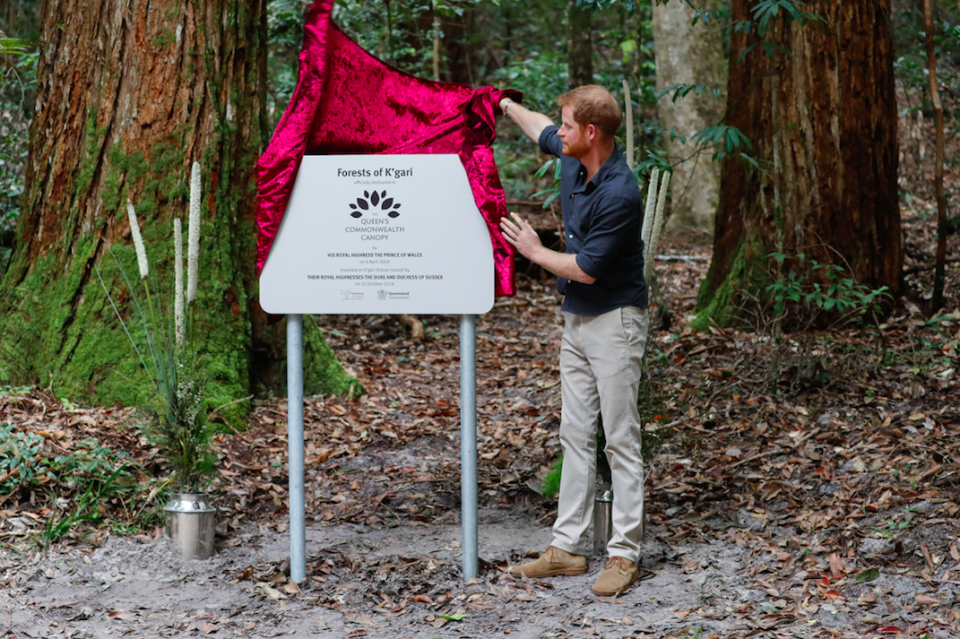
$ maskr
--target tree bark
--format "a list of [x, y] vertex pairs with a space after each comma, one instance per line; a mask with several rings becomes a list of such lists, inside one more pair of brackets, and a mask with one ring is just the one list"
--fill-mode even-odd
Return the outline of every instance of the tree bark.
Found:
[[567, 14], [568, 22], [568, 53], [569, 85], [571, 89], [584, 85], [593, 84], [592, 49], [592, 5], [581, 6], [577, 0], [568, 0]]
[[[664, 136], [669, 162], [673, 165], [669, 227], [712, 231], [720, 191], [720, 165], [710, 159], [714, 150], [707, 149], [697, 155], [691, 138], [697, 131], [719, 124], [725, 110], [725, 97], [718, 99], [711, 90], [725, 88], [726, 75], [721, 24], [716, 20], [693, 22], [695, 11], [687, 4], [679, 0], [653, 5], [653, 16], [657, 85], [661, 89], [680, 84], [701, 85], [708, 87], [698, 95], [694, 92], [676, 100], [669, 94], [660, 99], [657, 106], [660, 119], [666, 129], [677, 133], [672, 142], [668, 132]], [[719, 6], [718, 0], [698, 3], [698, 9], [713, 9]], [[675, 137], [685, 137], [685, 144]]]
[[[855, 0], [841, 3], [819, 0], [806, 5], [826, 22], [776, 24], [766, 38], [791, 50], [790, 56], [779, 52], [772, 62], [760, 45], [755, 47], [740, 61], [741, 55], [758, 40], [755, 34], [732, 33], [726, 124], [738, 127], [754, 144], [747, 152], [761, 163], [762, 170], [753, 170], [737, 158], [724, 160], [712, 264], [698, 298], [699, 325], [711, 320], [729, 324], [750, 297], [762, 297], [772, 278], [769, 254], [778, 250], [793, 257], [805, 253], [806, 262], [788, 261], [787, 267], [812, 277], [804, 268], [813, 260], [843, 267], [845, 275], [873, 288], [888, 286], [895, 296], [900, 287], [902, 255], [897, 186], [897, 119], [889, 0]], [[750, 0], [733, 0], [732, 21], [750, 20]]]
[[928, 64], [930, 93], [935, 115], [935, 174], [934, 183], [938, 212], [938, 236], [936, 256], [936, 265], [932, 298], [932, 310], [937, 311], [944, 306], [944, 290], [947, 230], [946, 199], [944, 188], [944, 156], [945, 152], [944, 127], [944, 113], [939, 93], [937, 74], [937, 64], [934, 37], [936, 28], [934, 21], [934, 5], [932, 0], [924, 0], [925, 34], [925, 42]]
[[[33, 120], [25, 190], [15, 252], [0, 289], [0, 379], [4, 382], [50, 385], [58, 395], [104, 404], [140, 404], [151, 394], [142, 367], [100, 284], [98, 268], [132, 335], [138, 340], [142, 332], [116, 261], [123, 265], [135, 288], [140, 286], [125, 208], [127, 197], [135, 203], [149, 258], [155, 300], [166, 307], [172, 298], [172, 218], [186, 216], [191, 162], [200, 161], [203, 177], [199, 296], [194, 311], [194, 324], [212, 383], [209, 393], [231, 400], [275, 384], [283, 367], [283, 324], [270, 327], [258, 307], [255, 261], [255, 162], [267, 139], [265, 104], [266, 48], [266, 0], [215, 0], [199, 3], [170, 0], [43, 0], [36, 115]], [[306, 376], [313, 391], [342, 389], [349, 381], [312, 323], [306, 321]]]
[[469, 7], [465, 7], [462, 15], [450, 16], [441, 16], [440, 21], [443, 37], [441, 45], [446, 63], [446, 74], [441, 68], [441, 77], [444, 81], [462, 84], [474, 85], [477, 81], [475, 70], [477, 63], [477, 46], [471, 37], [474, 21], [474, 10]]

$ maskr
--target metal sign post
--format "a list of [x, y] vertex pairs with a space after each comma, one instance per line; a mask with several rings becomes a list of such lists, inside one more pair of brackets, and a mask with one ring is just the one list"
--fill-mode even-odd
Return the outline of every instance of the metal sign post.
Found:
[[304, 438], [303, 401], [302, 332], [302, 315], [292, 314], [287, 317], [287, 375], [288, 397], [288, 460], [290, 552], [290, 577], [293, 582], [300, 583], [306, 578], [305, 554]]
[[465, 581], [476, 577], [478, 569], [478, 526], [477, 435], [476, 412], [476, 341], [475, 337], [476, 315], [462, 315], [460, 319], [460, 354], [461, 474], [462, 562], [462, 568]]
[[462, 542], [464, 579], [476, 577], [478, 568], [476, 374], [476, 316], [493, 308], [494, 268], [490, 231], [476, 205], [466, 173], [457, 155], [304, 156], [289, 203], [260, 276], [260, 304], [268, 313], [287, 314], [289, 499], [291, 580], [298, 584], [306, 578], [303, 389], [303, 314], [417, 314], [460, 315], [461, 387]]

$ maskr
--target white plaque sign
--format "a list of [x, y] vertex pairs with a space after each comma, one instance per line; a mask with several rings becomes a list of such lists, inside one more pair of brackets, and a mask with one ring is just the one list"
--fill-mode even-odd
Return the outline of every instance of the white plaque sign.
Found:
[[260, 277], [260, 304], [267, 312], [279, 314], [482, 314], [492, 309], [494, 298], [494, 265], [489, 231], [476, 205], [468, 179], [458, 156], [451, 155], [382, 155], [304, 156], [288, 205]]

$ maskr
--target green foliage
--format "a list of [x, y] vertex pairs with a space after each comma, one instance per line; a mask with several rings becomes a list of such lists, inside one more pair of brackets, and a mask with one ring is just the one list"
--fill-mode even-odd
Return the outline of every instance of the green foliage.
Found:
[[15, 56], [21, 56], [28, 55], [31, 48], [25, 41], [11, 38], [0, 37], [0, 56], [6, 55]]
[[28, 133], [33, 110], [33, 100], [36, 84], [37, 54], [35, 48], [22, 40], [0, 38], [0, 279], [5, 269], [13, 239], [13, 234], [20, 211], [20, 201], [23, 190], [28, 146]]
[[196, 355], [180, 355], [176, 364], [176, 390], [167, 396], [158, 396], [153, 418], [142, 426], [143, 432], [165, 458], [177, 485], [186, 492], [197, 492], [205, 479], [216, 472], [217, 457], [210, 449], [216, 427], [208, 418], [209, 403], [204, 393], [206, 383]]
[[106, 519], [104, 512], [110, 500], [122, 499], [141, 490], [131, 472], [131, 466], [124, 456], [99, 446], [92, 440], [85, 440], [76, 456], [57, 457], [54, 461], [56, 472], [61, 482], [74, 484], [75, 502], [66, 514], [58, 512], [56, 496], [51, 492], [50, 501], [54, 511], [45, 523], [40, 539], [45, 549], [82, 523], [100, 524]]
[[39, 537], [45, 547], [64, 536], [82, 522], [101, 523], [109, 519], [108, 513], [110, 504], [118, 501], [126, 511], [124, 527], [136, 529], [154, 525], [158, 522], [157, 514], [146, 508], [160, 490], [149, 485], [139, 485], [135, 474], [141, 470], [128, 456], [100, 446], [93, 440], [85, 440], [77, 445], [74, 454], [52, 457], [44, 452], [44, 437], [32, 432], [15, 430], [11, 425], [0, 425], [0, 495], [19, 495], [22, 500], [28, 492], [46, 489], [50, 491], [49, 500], [53, 513], [47, 520]]
[[720, 148], [713, 155], [714, 161], [721, 161], [729, 156], [737, 155], [744, 161], [758, 169], [760, 165], [754, 158], [739, 150], [743, 147], [752, 148], [752, 142], [736, 127], [725, 125], [719, 125], [704, 129], [694, 134], [692, 141], [696, 143], [699, 148]]
[[[783, 268], [789, 257], [781, 253], [772, 253], [768, 256], [775, 260], [781, 274], [765, 291], [773, 296], [775, 315], [780, 316], [786, 311], [789, 304], [827, 313], [837, 313], [842, 316], [863, 315], [870, 311], [881, 312], [880, 302], [885, 298], [892, 299], [886, 286], [872, 289], [847, 277], [843, 277], [844, 269], [837, 265], [820, 263], [811, 259], [807, 265], [805, 254], [801, 253], [788, 262], [794, 267], [784, 273]], [[809, 279], [805, 273], [811, 273]]]
[[270, 130], [274, 129], [291, 98], [298, 78], [298, 54], [302, 44], [305, 13], [310, 3], [303, 0], [273, 0], [267, 4], [268, 53], [267, 114]]
[[658, 169], [662, 172], [672, 173], [673, 167], [669, 162], [667, 158], [667, 152], [665, 148], [658, 148], [656, 149], [647, 149], [646, 152], [647, 159], [639, 163], [634, 169], [634, 173], [639, 184], [643, 184], [646, 181], [643, 175], [651, 173], [654, 168]]
[[[922, 3], [901, 3], [897, 11], [891, 12], [891, 23], [897, 57], [895, 61], [895, 74], [907, 91], [911, 110], [929, 110], [932, 106], [929, 97], [929, 85], [925, 44], [925, 29]], [[942, 91], [949, 95], [960, 93], [960, 8], [954, 0], [934, 0], [936, 32], [934, 36], [935, 51], [938, 61], [938, 80]], [[945, 118], [960, 121], [960, 113], [951, 113], [949, 109], [945, 109]]]
[[[142, 340], [133, 337], [97, 267], [97, 274], [104, 291], [147, 376], [151, 390], [151, 399], [147, 407], [152, 413], [152, 419], [141, 428], [165, 459], [178, 487], [185, 492], [199, 492], [203, 479], [215, 471], [216, 458], [209, 448], [216, 429], [208, 417], [210, 399], [208, 391], [209, 381], [205, 372], [212, 367], [200, 357], [201, 343], [193, 329], [196, 305], [182, 297], [178, 312], [176, 295], [184, 295], [184, 281], [173, 282], [171, 300], [165, 312], [162, 302], [151, 294], [151, 282], [158, 285], [156, 269], [144, 274], [141, 264], [141, 284], [144, 296], [143, 303], [120, 261], [114, 258], [136, 312], [137, 326], [142, 333]], [[188, 250], [185, 236], [181, 250]], [[134, 235], [134, 244], [138, 242], [138, 235]]]
[[533, 198], [543, 197], [545, 198], [542, 205], [543, 208], [548, 208], [561, 194], [560, 180], [561, 172], [561, 163], [559, 158], [552, 158], [545, 163], [536, 171], [535, 176], [538, 178], [542, 178], [553, 168], [552, 182], [549, 187], [545, 189], [533, 194]]
[[541, 488], [541, 494], [546, 497], [551, 498], [559, 495], [563, 458], [562, 454], [552, 464], [549, 471], [545, 474]]
[[546, 113], [557, 111], [556, 98], [569, 89], [569, 77], [566, 55], [556, 51], [533, 52], [522, 59], [515, 59], [502, 67], [493, 75], [492, 80], [504, 87], [514, 88], [523, 92], [523, 104], [531, 109]]
[[803, 24], [811, 20], [821, 19], [820, 16], [803, 10], [802, 7], [807, 3], [802, 0], [760, 0], [750, 9], [756, 24], [757, 32], [761, 38], [765, 38], [771, 21], [783, 14], [785, 24], [795, 21]]
[[13, 425], [3, 424], [0, 428], [0, 495], [13, 493], [47, 483], [54, 478], [49, 462], [41, 454], [44, 438], [32, 432], [14, 430]]

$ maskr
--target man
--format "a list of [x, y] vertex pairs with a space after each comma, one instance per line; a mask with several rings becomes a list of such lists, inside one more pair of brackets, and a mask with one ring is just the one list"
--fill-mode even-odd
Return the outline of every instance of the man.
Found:
[[564, 455], [557, 517], [552, 545], [536, 560], [513, 569], [531, 578], [584, 574], [588, 568], [585, 556], [595, 497], [596, 459], [596, 430], [602, 414], [613, 485], [613, 535], [607, 546], [609, 557], [605, 569], [591, 590], [597, 595], [611, 596], [629, 587], [637, 579], [643, 496], [641, 428], [637, 407], [641, 362], [648, 334], [647, 289], [643, 278], [642, 209], [638, 185], [613, 139], [623, 117], [616, 99], [604, 88], [588, 84], [560, 96], [562, 124], [558, 128], [547, 116], [528, 110], [508, 98], [500, 102], [501, 109], [534, 141], [561, 160], [561, 190], [566, 250], [564, 254], [543, 247], [531, 225], [515, 214], [500, 223], [505, 239], [525, 257], [557, 275], [557, 289], [563, 295], [564, 330], [560, 358], [562, 402], [560, 438]]

